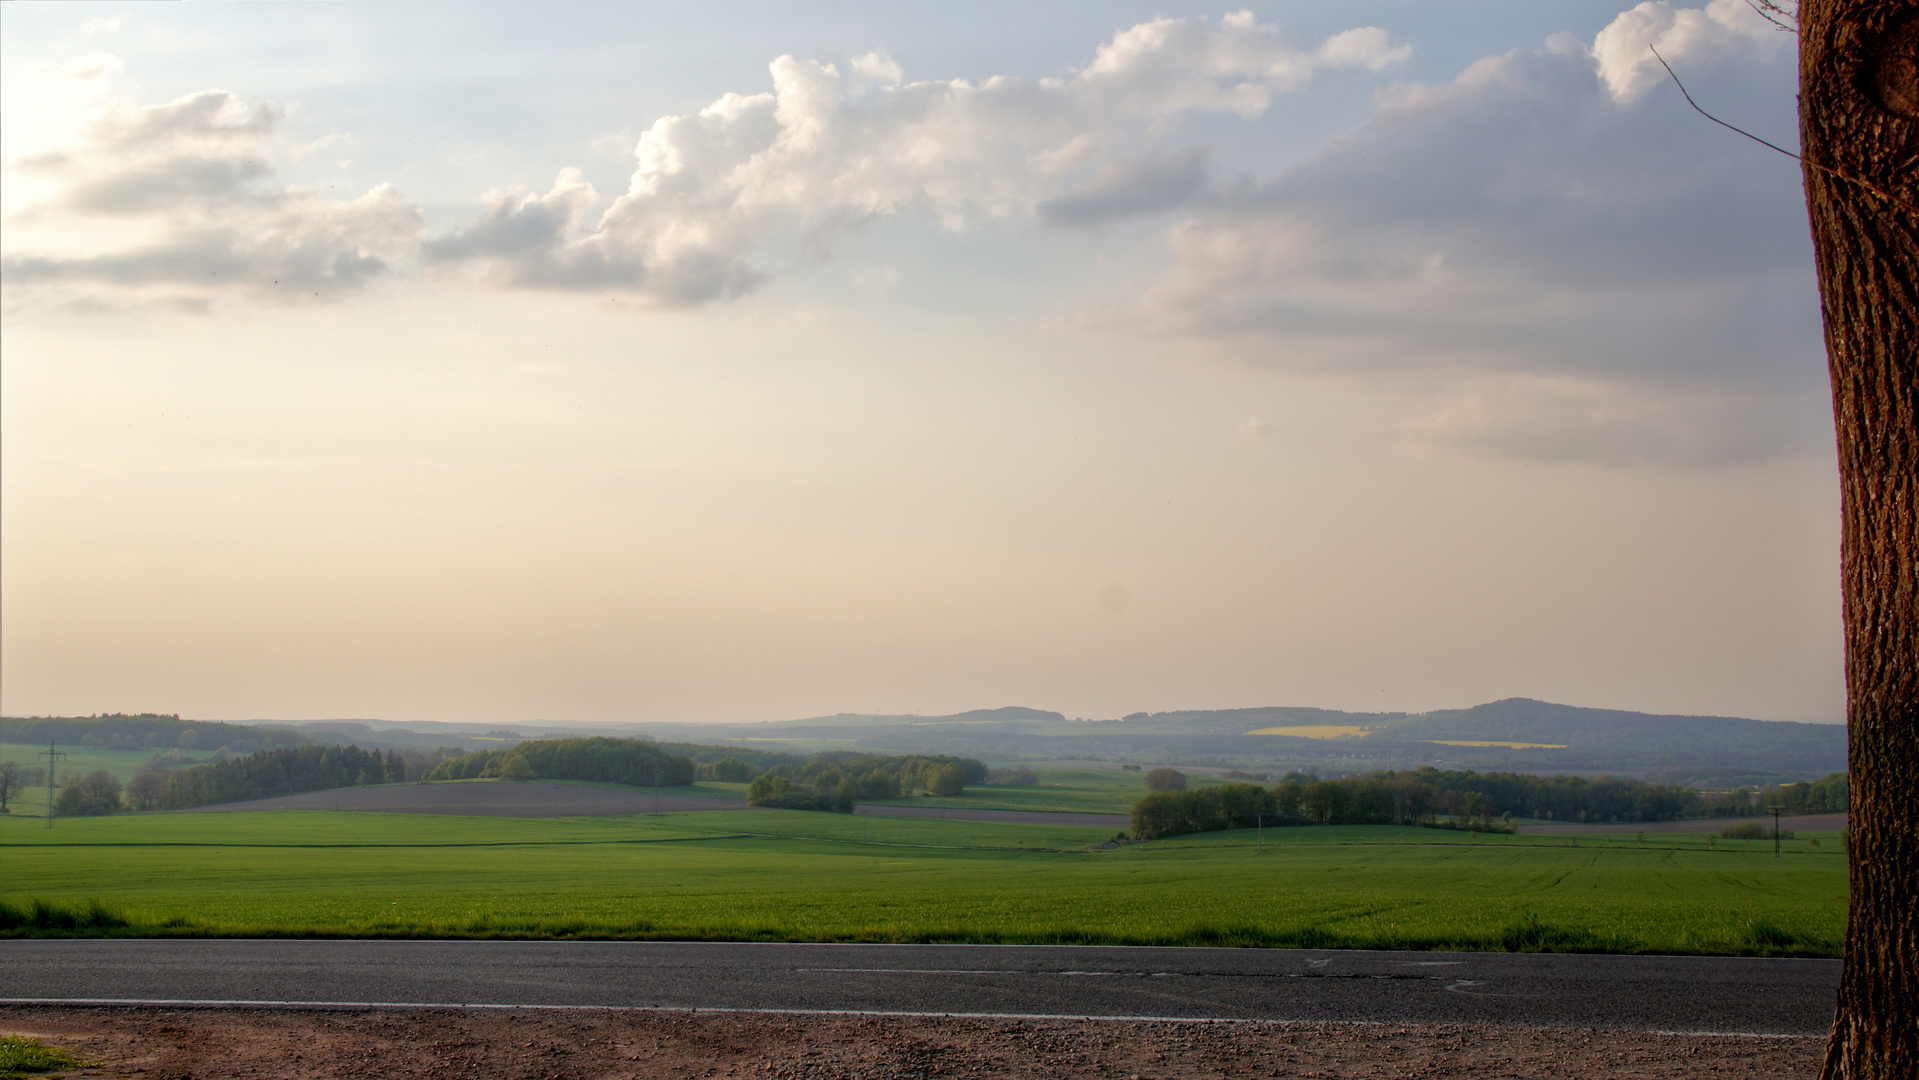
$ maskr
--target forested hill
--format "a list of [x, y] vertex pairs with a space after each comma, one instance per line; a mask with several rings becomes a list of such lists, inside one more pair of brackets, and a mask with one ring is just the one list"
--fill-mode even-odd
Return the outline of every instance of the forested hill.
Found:
[[1571, 748], [1634, 742], [1648, 750], [1692, 748], [1704, 744], [1812, 754], [1844, 753], [1845, 737], [1844, 725], [1755, 720], [1731, 717], [1651, 714], [1570, 706], [1522, 698], [1512, 698], [1460, 710], [1441, 710], [1388, 721], [1375, 734], [1401, 739], [1434, 740], [1491, 740], [1563, 744]]
[[842, 747], [890, 753], [952, 754], [994, 761], [1091, 758], [1132, 762], [1311, 770], [1332, 775], [1423, 766], [1543, 773], [1612, 773], [1700, 787], [1729, 788], [1810, 779], [1846, 769], [1844, 725], [1777, 722], [1731, 717], [1658, 715], [1513, 698], [1462, 709], [1419, 713], [1363, 713], [1289, 706], [1135, 713], [1116, 720], [1079, 720], [1032, 708], [1012, 707], [938, 716], [848, 714], [751, 725], [642, 725], [660, 737], [742, 745], [778, 744], [811, 751]]
[[956, 714], [931, 716], [912, 714], [864, 714], [846, 713], [781, 722], [780, 726], [799, 731], [813, 731], [846, 728], [907, 726], [912, 727], [940, 727], [952, 725], [985, 725], [1038, 731], [1047, 724], [1068, 722], [1062, 713], [1016, 706], [989, 709], [978, 709]]
[[0, 743], [43, 744], [53, 741], [63, 746], [88, 746], [112, 749], [193, 749], [209, 751], [224, 749], [235, 755], [298, 747], [311, 742], [306, 736], [283, 727], [242, 725], [221, 722], [186, 720], [171, 714], [109, 714], [87, 717], [0, 717]]

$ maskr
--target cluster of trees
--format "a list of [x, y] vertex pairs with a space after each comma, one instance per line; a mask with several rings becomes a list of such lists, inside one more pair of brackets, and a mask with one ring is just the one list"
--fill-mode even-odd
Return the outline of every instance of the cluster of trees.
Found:
[[55, 801], [55, 813], [61, 816], [95, 815], [112, 813], [122, 808], [122, 784], [107, 770], [95, 770], [80, 777], [72, 778], [61, 790]]
[[1772, 805], [1782, 806], [1785, 813], [1796, 814], [1845, 812], [1848, 808], [1848, 783], [1845, 773], [1833, 773], [1822, 779], [1761, 789], [1757, 791], [1742, 788], [1731, 792], [1706, 794], [1703, 798], [1709, 816], [1750, 816], [1769, 813]]
[[528, 741], [510, 749], [479, 751], [441, 762], [425, 779], [437, 781], [482, 778], [528, 779], [535, 778], [583, 780], [641, 786], [688, 786], [695, 782], [698, 765], [687, 755], [670, 753], [658, 744], [647, 740], [595, 737]]
[[[272, 750], [179, 769], [139, 769], [123, 792], [125, 807], [136, 810], [175, 809], [353, 786], [398, 782], [408, 779], [408, 763], [399, 752], [365, 751], [356, 746], [310, 745], [297, 748]], [[57, 803], [59, 813], [68, 812]]]
[[660, 742], [659, 746], [670, 754], [676, 754], [688, 757], [700, 765], [715, 765], [724, 760], [737, 761], [748, 766], [746, 779], [782, 766], [795, 770], [803, 768], [809, 759], [804, 755], [740, 745], [714, 745], [676, 742]]
[[[858, 798], [870, 799], [909, 797], [922, 795], [949, 796], [962, 794], [967, 784], [984, 784], [991, 773], [984, 764], [976, 759], [945, 756], [892, 756], [833, 751], [819, 754], [791, 777], [821, 788], [836, 787], [843, 778], [854, 781]], [[784, 770], [776, 767], [774, 774], [783, 774]]]
[[711, 762], [700, 763], [697, 767], [697, 779], [724, 782], [746, 782], [751, 780], [763, 770], [736, 756], [730, 755]]
[[[1727, 808], [1691, 789], [1602, 776], [1595, 778], [1423, 769], [1377, 772], [1364, 776], [1324, 780], [1312, 774], [1289, 773], [1272, 789], [1236, 783], [1186, 792], [1184, 776], [1171, 769], [1156, 769], [1146, 777], [1151, 793], [1134, 808], [1134, 834], [1142, 839], [1188, 832], [1252, 826], [1260, 814], [1270, 823], [1422, 825], [1504, 831], [1501, 821], [1516, 817], [1585, 822], [1665, 821], [1708, 816]], [[1817, 812], [1828, 805], [1845, 808], [1845, 776], [1837, 774], [1822, 780], [1765, 792], [1796, 812]]]
[[1155, 793], [1181, 792], [1187, 790], [1188, 786], [1186, 776], [1173, 768], [1155, 768], [1144, 777], [1149, 791]]
[[859, 793], [858, 784], [852, 777], [840, 776], [836, 781], [824, 776], [812, 782], [797, 781], [773, 771], [757, 776], [749, 786], [747, 805], [789, 809], [851, 813]]
[[1144, 840], [1188, 833], [1253, 827], [1263, 819], [1268, 824], [1305, 824], [1304, 817], [1282, 810], [1275, 792], [1253, 784], [1235, 782], [1194, 790], [1169, 790], [1149, 794], [1134, 807], [1131, 822], [1133, 837]]
[[[991, 774], [985, 765], [976, 759], [941, 756], [888, 756], [837, 751], [820, 754], [800, 768], [780, 764], [754, 778], [748, 792], [748, 805], [842, 812], [850, 812], [858, 799], [887, 799], [922, 795], [951, 796], [963, 793], [968, 783], [985, 783]], [[1037, 777], [1028, 770], [1021, 770], [1037, 781]]]

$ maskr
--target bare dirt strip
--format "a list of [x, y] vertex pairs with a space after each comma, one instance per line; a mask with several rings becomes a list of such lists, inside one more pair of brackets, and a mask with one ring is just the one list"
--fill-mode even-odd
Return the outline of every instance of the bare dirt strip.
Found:
[[99, 1066], [67, 1071], [66, 1076], [158, 1080], [487, 1077], [502, 1080], [603, 1080], [645, 1077], [752, 1077], [767, 1080], [968, 1077], [1044, 1078], [1391, 1077], [1442, 1078], [1680, 1078], [1719, 1074], [1763, 1079], [1816, 1077], [1825, 1039], [1820, 1036], [1764, 1037], [1453, 1025], [1209, 1022], [604, 1010], [312, 1009], [0, 1007], [0, 1033], [26, 1035], [69, 1049]]
[[[1757, 822], [1770, 833], [1773, 823], [1770, 815], [1758, 818], [1693, 819], [1661, 822], [1611, 823], [1586, 824], [1553, 822], [1517, 826], [1516, 831], [1523, 834], [1560, 835], [1581, 835], [1597, 833], [1716, 833], [1729, 826], [1745, 822]], [[1838, 831], [1846, 828], [1846, 813], [1782, 816], [1779, 823], [1781, 829], [1788, 831]]]
[[[661, 792], [656, 799], [651, 789], [543, 782], [470, 781], [360, 786], [194, 808], [179, 813], [320, 810], [532, 818], [629, 815], [642, 813], [746, 809], [742, 800]], [[857, 806], [855, 813], [883, 816], [1082, 826], [1123, 829], [1131, 824], [1127, 814], [1110, 814], [870, 805]]]
[[[242, 812], [280, 810], [328, 810], [530, 818], [625, 815], [654, 811], [655, 795], [649, 790], [538, 782], [453, 782], [362, 786], [200, 807], [185, 812]], [[656, 807], [663, 812], [739, 809], [745, 803], [726, 799], [661, 793]]]

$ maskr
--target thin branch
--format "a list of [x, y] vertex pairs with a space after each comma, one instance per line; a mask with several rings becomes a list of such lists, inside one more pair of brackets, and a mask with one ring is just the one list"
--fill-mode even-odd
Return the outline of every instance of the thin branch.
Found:
[[1708, 113], [1693, 100], [1674, 71], [1653, 46], [1648, 45], [1654, 56], [1668, 72], [1689, 105], [1703, 116], [1717, 124], [1796, 160], [1802, 160], [1800, 156], [1717, 118]]
[[1707, 112], [1694, 101], [1675, 72], [1653, 46], [1648, 45], [1655, 57], [1667, 71], [1688, 104], [1701, 115], [1715, 123], [1797, 161], [1835, 177], [1852, 183], [1910, 213], [1919, 216], [1919, 207], [1881, 188], [1872, 182], [1858, 175], [1814, 161], [1806, 160], [1801, 156], [1724, 121]]
[[1761, 17], [1773, 25], [1776, 30], [1792, 33], [1797, 33], [1797, 10], [1789, 10], [1773, 0], [1747, 0], [1748, 5]]

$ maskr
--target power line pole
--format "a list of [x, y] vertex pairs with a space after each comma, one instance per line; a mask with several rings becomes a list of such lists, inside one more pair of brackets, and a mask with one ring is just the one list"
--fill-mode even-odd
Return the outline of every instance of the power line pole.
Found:
[[1780, 857], [1780, 817], [1783, 807], [1774, 803], [1767, 808], [1774, 817], [1775, 821], [1773, 836], [1775, 850], [1774, 854], [1776, 859]]
[[48, 758], [46, 770], [47, 788], [46, 827], [49, 829], [53, 828], [55, 783], [58, 760], [69, 756], [64, 752], [57, 751], [55, 742], [50, 739], [49, 750], [40, 752], [37, 756]]

